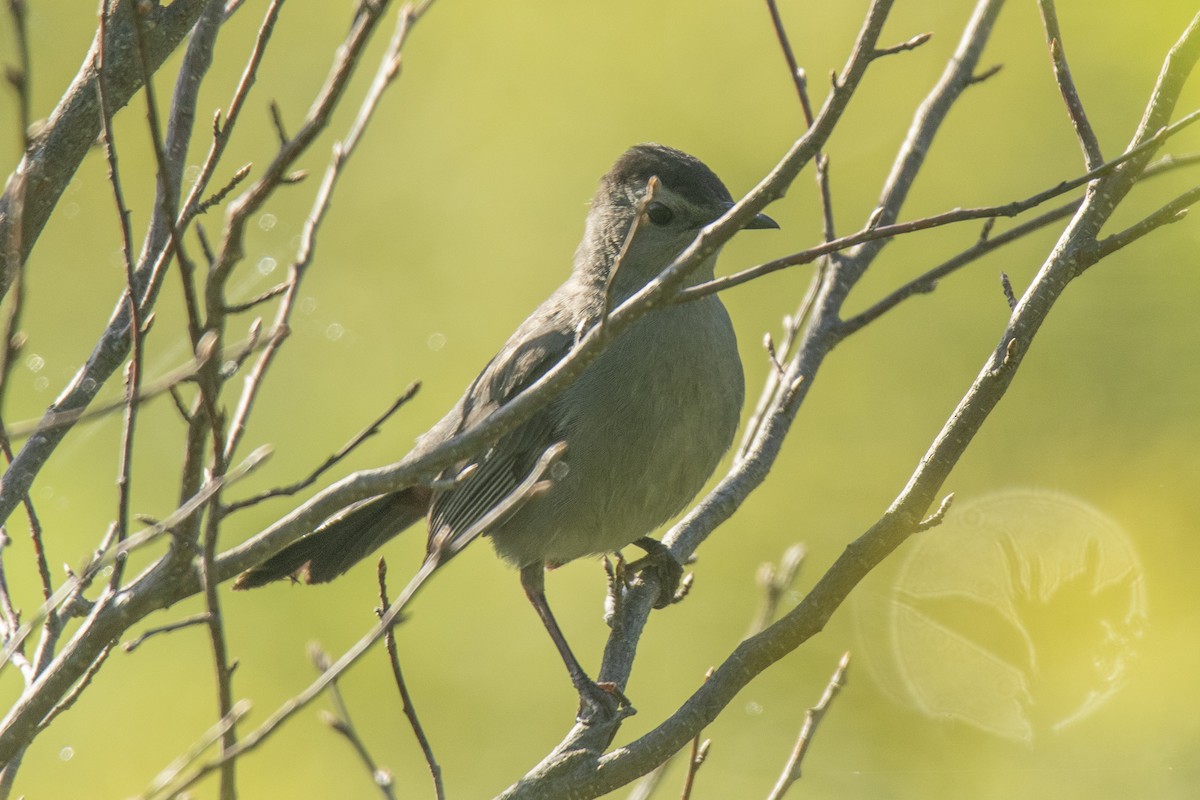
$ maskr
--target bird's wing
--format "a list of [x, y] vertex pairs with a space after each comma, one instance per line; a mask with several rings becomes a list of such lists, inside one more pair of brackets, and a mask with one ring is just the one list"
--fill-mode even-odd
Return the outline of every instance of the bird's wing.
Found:
[[[430, 542], [464, 533], [518, 486], [547, 448], [561, 439], [561, 414], [558, 402], [552, 401], [515, 430], [504, 436], [479, 457], [458, 466], [456, 473], [474, 463], [474, 469], [452, 486], [436, 493], [430, 512]], [[535, 313], [516, 332], [473, 382], [454, 411], [430, 432], [440, 440], [474, 426], [535, 382], [569, 353], [574, 344], [575, 333], [571, 320], [544, 313]]]

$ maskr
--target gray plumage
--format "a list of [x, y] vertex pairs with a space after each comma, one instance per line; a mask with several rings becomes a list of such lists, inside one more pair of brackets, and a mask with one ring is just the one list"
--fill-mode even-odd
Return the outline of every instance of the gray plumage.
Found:
[[[732, 324], [718, 296], [712, 294], [697, 301], [654, 310], [625, 330], [554, 400], [476, 459], [474, 470], [445, 490], [415, 487], [367, 501], [340, 513], [311, 534], [239, 578], [238, 589], [299, 573], [314, 583], [332, 579], [428, 511], [430, 538], [460, 535], [522, 482], [546, 448], [565, 441], [566, 452], [554, 471], [552, 485], [486, 531], [500, 557], [522, 569], [522, 579], [537, 607], [542, 567], [615, 550], [641, 539], [680, 511], [703, 486], [732, 442], [743, 401], [743, 377]], [[448, 414], [416, 442], [415, 454], [431, 451], [453, 435], [476, 424], [517, 395], [568, 354], [580, 332], [599, 322], [610, 290], [614, 307], [654, 278], [694, 239], [698, 230], [724, 213], [732, 203], [728, 190], [711, 170], [694, 157], [659, 144], [631, 147], [601, 180], [569, 278], [520, 325]], [[652, 177], [659, 179], [660, 187], [613, 278], [609, 278]], [[712, 279], [716, 253], [690, 274], [689, 283]], [[563, 643], [559, 645], [578, 688], [579, 676]], [[777, 227], [762, 215], [747, 227]], [[447, 478], [468, 466], [468, 461], [448, 471]]]

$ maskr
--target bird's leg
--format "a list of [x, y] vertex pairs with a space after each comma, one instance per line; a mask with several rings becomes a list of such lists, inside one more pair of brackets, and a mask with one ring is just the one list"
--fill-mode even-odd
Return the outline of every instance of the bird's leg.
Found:
[[660, 590], [654, 607], [660, 609], [679, 601], [682, 597], [680, 589], [684, 568], [667, 547], [660, 542], [650, 537], [643, 537], [633, 542], [633, 544], [646, 551], [647, 555], [626, 565], [628, 572], [653, 571], [658, 579]]
[[525, 594], [533, 606], [554, 643], [567, 668], [570, 678], [580, 697], [580, 706], [577, 718], [583, 725], [609, 721], [617, 717], [622, 707], [632, 714], [629, 702], [616, 685], [611, 683], [596, 683], [589, 678], [570, 649], [549, 607], [544, 590], [544, 564], [540, 562], [521, 567], [520, 578]]

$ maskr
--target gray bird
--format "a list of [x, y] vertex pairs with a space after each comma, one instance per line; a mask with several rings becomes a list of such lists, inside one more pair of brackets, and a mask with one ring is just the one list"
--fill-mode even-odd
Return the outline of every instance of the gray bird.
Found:
[[[478, 457], [455, 466], [432, 486], [416, 486], [355, 504], [236, 580], [234, 589], [250, 588], [289, 576], [318, 584], [334, 579], [412, 523], [427, 517], [430, 543], [455, 541], [519, 486], [550, 446], [565, 442], [565, 454], [554, 467], [550, 484], [486, 529], [499, 556], [519, 569], [523, 588], [554, 641], [580, 697], [580, 721], [611, 719], [622, 699], [613, 686], [599, 686], [586, 675], [557, 626], [544, 594], [544, 570], [578, 558], [611, 552], [635, 543], [677, 583], [681, 568], [663, 546], [646, 535], [681, 511], [703, 486], [732, 442], [744, 399], [743, 375], [733, 328], [721, 299], [716, 294], [654, 310], [623, 331], [558, 397]], [[579, 335], [662, 272], [694, 239], [699, 229], [723, 215], [732, 205], [731, 195], [718, 177], [698, 159], [663, 145], [643, 144], [629, 149], [600, 181], [569, 278], [522, 323], [449, 413], [417, 441], [414, 456], [433, 450], [450, 437], [483, 421], [569, 354]], [[715, 253], [689, 275], [690, 285], [713, 278]], [[759, 214], [746, 228], [778, 228], [771, 218]], [[639, 213], [645, 214], [628, 241], [627, 236]], [[670, 586], [659, 604], [669, 602]]]

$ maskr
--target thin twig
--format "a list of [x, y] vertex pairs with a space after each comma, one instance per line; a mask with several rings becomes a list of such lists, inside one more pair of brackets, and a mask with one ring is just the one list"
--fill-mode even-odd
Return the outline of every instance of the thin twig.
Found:
[[[109, 180], [113, 193], [121, 232], [123, 263], [126, 281], [131, 359], [127, 368], [124, 419], [117, 480], [118, 492], [117, 520], [114, 528], [115, 540], [120, 543], [127, 537], [129, 525], [131, 480], [134, 433], [138, 407], [137, 398], [142, 376], [142, 318], [137, 298], [130, 212], [123, 196], [112, 124], [112, 109], [107, 99], [107, 23], [112, 17], [115, 7], [110, 0], [101, 6], [99, 21], [99, 48], [96, 61], [97, 75], [96, 86], [102, 121], [102, 137], [109, 169]], [[112, 590], [119, 586], [123, 573], [123, 560], [118, 560], [114, 565], [109, 584]], [[143, 60], [143, 80], [150, 84], [150, 71]], [[124, 3], [132, 19], [137, 17], [130, 3]]]
[[780, 560], [778, 566], [771, 562], [762, 562], [756, 576], [756, 581], [762, 591], [762, 598], [760, 606], [747, 632], [746, 637], [755, 635], [765, 629], [775, 618], [781, 601], [787, 592], [793, 588], [806, 555], [806, 548], [801, 544], [796, 543], [787, 548]]
[[289, 291], [290, 284], [285, 282], [266, 290], [246, 301], [241, 303], [228, 304], [225, 309], [226, 315], [232, 315], [246, 312], [251, 310], [262, 304], [285, 294]]
[[198, 760], [211, 745], [223, 736], [226, 730], [235, 725], [250, 711], [251, 705], [248, 701], [243, 700], [235, 704], [229, 715], [221, 719], [206, 731], [182, 754], [167, 765], [155, 778], [146, 792], [139, 796], [138, 800], [160, 796], [162, 790], [168, 786], [189, 766]]
[[[284, 0], [272, 0], [257, 31], [255, 41], [245, 67], [225, 113], [225, 123], [221, 125], [221, 115], [218, 110], [213, 123], [213, 138], [206, 158], [183, 206], [183, 216], [179, 223], [184, 228], [192, 218], [206, 210], [210, 203], [201, 199], [219, 163], [246, 102], [251, 88], [257, 79], [258, 70], [272, 35]], [[224, 197], [224, 189], [219, 194]]]
[[[680, 800], [690, 800], [695, 784], [696, 775], [706, 759], [711, 745], [711, 739], [701, 740], [703, 729], [698, 729], [691, 741], [686, 770]], [[705, 675], [705, 681], [709, 680], [714, 675], [714, 668], [709, 668]]]
[[229, 760], [236, 759], [258, 748], [288, 720], [318, 697], [342, 674], [361, 658], [400, 618], [407, 605], [434, 572], [493, 525], [497, 519], [513, 512], [531, 497], [545, 489], [543, 477], [561, 457], [565, 449], [561, 444], [547, 449], [524, 481], [486, 515], [453, 539], [444, 539], [431, 542], [429, 552], [421, 567], [411, 581], [380, 617], [378, 622], [312, 683], [281, 706], [257, 727], [242, 738], [236, 746], [203, 764], [171, 789], [174, 794], [184, 791]]
[[1200, 201], [1200, 187], [1196, 187], [1182, 194], [1133, 225], [1119, 232], [1099, 241], [1080, 266], [1085, 269], [1164, 225], [1180, 221], [1186, 216], [1189, 207]]
[[1006, 272], [1001, 271], [1000, 276], [1001, 288], [1010, 310], [1015, 310], [1018, 301], [1009, 277]]
[[[1072, 201], [1018, 225], [1003, 233], [981, 237], [975, 244], [951, 258], [901, 286], [864, 311], [844, 321], [841, 326], [842, 333], [847, 336], [861, 329], [906, 299], [919, 294], [932, 292], [943, 278], [995, 250], [1075, 213], [1082, 203], [1082, 199]], [[1143, 180], [1151, 178], [1179, 168], [1200, 163], [1200, 153], [1175, 156], [1166, 156], [1146, 168], [1142, 175]]]
[[[184, 383], [194, 380], [207, 361], [216, 358], [221, 364], [231, 361], [238, 362], [263, 345], [251, 339], [236, 343], [224, 352], [216, 353], [213, 339], [203, 339], [193, 360], [174, 369], [151, 382], [143, 383], [136, 398], [140, 403], [168, 392]], [[56, 414], [52, 412], [40, 419], [15, 422], [7, 429], [10, 436], [15, 439], [60, 427], [72, 426], [80, 422], [93, 421], [125, 408], [128, 399], [124, 399], [90, 407], [78, 408]]]
[[244, 181], [251, 171], [252, 165], [246, 164], [235, 172], [229, 182], [219, 189], [212, 195], [198, 203], [193, 212], [196, 217], [205, 214], [208, 210], [222, 202], [228, 194]]
[[711, 739], [702, 740], [699, 733], [692, 741], [684, 782], [680, 796], [682, 800], [690, 800], [695, 783], [696, 776], [700, 768], [704, 764], [711, 746]]
[[[807, 128], [814, 124], [814, 115], [807, 87], [807, 77], [805, 71], [799, 66], [782, 21], [776, 0], [766, 0], [774, 29], [795, 87]], [[829, 158], [822, 152], [818, 152], [815, 159], [815, 174], [822, 206], [824, 240], [829, 241], [836, 237], [828, 175]]]
[[134, 651], [149, 639], [162, 634], [174, 632], [185, 628], [208, 623], [209, 613], [204, 611], [170, 623], [150, 628], [131, 640], [122, 645], [123, 650], [128, 653]]
[[[385, 800], [396, 800], [394, 789], [394, 779], [390, 771], [379, 766], [371, 755], [353, 722], [337, 681], [335, 680], [329, 685], [329, 693], [335, 708], [335, 713], [321, 712], [322, 721], [337, 733], [347, 740], [369, 773], [373, 782], [380, 790]], [[310, 656], [319, 674], [327, 670], [332, 665], [329, 657], [320, 647], [314, 644], [310, 648]]]
[[842, 657], [819, 702], [807, 711], [804, 724], [788, 761], [778, 781], [770, 794], [767, 800], [781, 800], [789, 789], [801, 776], [801, 765], [818, 726], [828, 711], [830, 705], [846, 682], [846, 675], [850, 661], [850, 653], [846, 652]]
[[1124, 164], [1158, 147], [1167, 139], [1200, 120], [1200, 111], [1194, 111], [1173, 124], [1161, 129], [1151, 137], [1112, 160], [1075, 178], [1067, 180], [1022, 199], [999, 205], [954, 209], [914, 220], [884, 224], [873, 224], [879, 219], [878, 215], [873, 216], [871, 225], [857, 232], [733, 274], [691, 286], [676, 293], [672, 302], [689, 302], [789, 267], [810, 263], [822, 256], [865, 244], [891, 239], [899, 235], [972, 220], [1017, 216], [1045, 202], [1116, 171]]
[[19, 128], [18, 141], [22, 142], [22, 150], [27, 152], [31, 143], [31, 63], [25, 0], [8, 0], [9, 9], [13, 22], [14, 37], [16, 41], [17, 64], [6, 66], [6, 79], [16, 94], [18, 109], [15, 120]]
[[1072, 215], [1082, 203], [1081, 199], [1072, 201], [1018, 225], [1000, 234], [979, 239], [970, 247], [902, 285], [862, 312], [845, 320], [841, 326], [842, 335], [848, 336], [860, 330], [911, 297], [932, 292], [942, 279], [988, 254], [1000, 248]]
[[[289, 276], [273, 330], [286, 332], [300, 282], [312, 260], [318, 231], [328, 212], [333, 193], [345, 163], [356, 150], [386, 90], [399, 74], [402, 50], [411, 30], [432, 3], [427, 0], [418, 6], [404, 5], [400, 11], [396, 30], [346, 137], [333, 145], [331, 157], [311, 210], [304, 224], [299, 251], [289, 270]], [[210, 274], [211, 286], [231, 267], [231, 245], [239, 248], [245, 217], [265, 199], [265, 188], [280, 180], [298, 153], [300, 145], [306, 146], [327, 122], [331, 107], [344, 88], [352, 67], [384, 7], [363, 6], [322, 93], [323, 103], [313, 108], [295, 138], [286, 142], [265, 176], [235, 202], [227, 228], [222, 253]], [[272, 337], [249, 377], [232, 418], [225, 446], [226, 457], [231, 458], [245, 430], [245, 424], [266, 374], [282, 344], [282, 337]]]
[[767, 0], [767, 4], [774, 30], [797, 92], [805, 120], [806, 126], [811, 127], [814, 120], [813, 112], [806, 88], [806, 76], [797, 61], [787, 36], [777, 4], [776, 0]]
[[[53, 583], [46, 554], [42, 527], [31, 498], [26, 494], [22, 500], [30, 527], [30, 535], [43, 601], [48, 600], [53, 592]], [[13, 463], [13, 453], [8, 432], [0, 420], [0, 445], [8, 465]], [[54, 619], [48, 618], [48, 624], [56, 624]]]
[[627, 257], [630, 247], [638, 232], [645, 223], [649, 206], [655, 201], [661, 188], [661, 180], [656, 176], [650, 176], [643, 195], [639, 202], [633, 219], [611, 268], [606, 276], [604, 290], [604, 300], [598, 323], [601, 327], [605, 325], [614, 305], [615, 295], [616, 279]]
[[[0, 643], [7, 644], [20, 628], [20, 615], [13, 602], [7, 581], [4, 563], [4, 551], [12, 544], [6, 530], [0, 529]], [[27, 687], [33, 682], [35, 676], [33, 667], [25, 656], [23, 644], [13, 650], [11, 660], [18, 666]]]
[[164, 519], [145, 529], [129, 536], [124, 542], [94, 555], [80, 572], [69, 577], [39, 609], [34, 616], [23, 624], [14, 639], [7, 643], [0, 661], [0, 667], [8, 662], [12, 654], [28, 634], [33, 626], [40, 623], [50, 613], [92, 580], [105, 567], [127, 554], [150, 544], [182, 524], [206, 504], [219, 487], [240, 480], [261, 465], [271, 452], [271, 447], [261, 447], [252, 453], [239, 465], [221, 478], [213, 478], [206, 482], [196, 494], [189, 498]]
[[[432, 747], [418, 718], [414, 705], [401, 669], [394, 632], [394, 625], [389, 625], [385, 631], [385, 644], [394, 679], [402, 702], [402, 708], [422, 752], [433, 782], [436, 800], [446, 800], [441, 768], [433, 752]], [[387, 568], [386, 561], [381, 557], [378, 564], [377, 573], [379, 588], [380, 606], [377, 612], [381, 619], [385, 611], [391, 604], [389, 600], [386, 582]]]
[[62, 713], [70, 709], [86, 690], [107, 660], [112, 650], [112, 644], [108, 643], [103, 649], [68, 695], [59, 702], [53, 708], [39, 724], [39, 730], [46, 730], [54, 719]]
[[248, 498], [226, 504], [225, 509], [226, 515], [272, 498], [293, 495], [313, 484], [326, 472], [345, 458], [367, 439], [377, 434], [382, 425], [404, 405], [415, 396], [420, 387], [419, 382], [414, 382], [405, 389], [381, 415], [347, 442], [306, 477], [292, 484], [267, 490]]
[[1070, 119], [1083, 153], [1087, 169], [1092, 170], [1105, 162], [1096, 135], [1087, 117], [1069, 68], [1062, 43], [1062, 37], [1053, 0], [1037, 0], [1050, 52], [1054, 73]]

